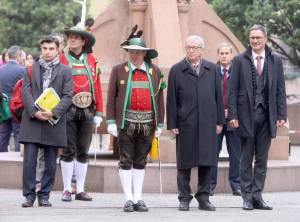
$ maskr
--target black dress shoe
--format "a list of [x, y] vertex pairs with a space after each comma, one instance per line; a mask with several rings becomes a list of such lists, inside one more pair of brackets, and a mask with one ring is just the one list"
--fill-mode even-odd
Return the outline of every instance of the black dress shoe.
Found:
[[251, 200], [244, 200], [242, 208], [244, 210], [253, 210], [253, 204]]
[[260, 199], [262, 200], [253, 200], [253, 205], [254, 209], [268, 210], [272, 210], [273, 208], [267, 205], [267, 204], [264, 200]]
[[241, 190], [239, 189], [235, 190], [232, 191], [233, 196], [241, 196]]
[[52, 207], [51, 201], [50, 203], [49, 200], [45, 199], [39, 199], [38, 202], [38, 206], [41, 207]]
[[215, 211], [216, 209], [214, 205], [208, 200], [200, 200], [202, 201], [197, 201], [199, 202], [199, 206], [197, 207], [201, 210], [210, 211]]
[[145, 212], [149, 210], [146, 205], [144, 201], [142, 200], [137, 200], [139, 201], [135, 204], [134, 205], [134, 210], [140, 212]]
[[214, 191], [212, 190], [210, 190], [209, 196], [214, 196]]
[[66, 192], [65, 190], [62, 196], [62, 201], [68, 202], [72, 201], [72, 193], [70, 191], [66, 190]]
[[91, 197], [85, 192], [81, 192], [75, 195], [75, 200], [88, 201], [92, 201], [92, 197]]
[[133, 201], [129, 200], [127, 200], [123, 208], [123, 211], [126, 212], [134, 212], [134, 205]]
[[33, 207], [34, 201], [30, 199], [26, 198], [25, 201], [26, 202], [23, 202], [21, 206], [24, 208]]
[[181, 201], [179, 205], [178, 210], [183, 211], [189, 211], [189, 202], [187, 201]]

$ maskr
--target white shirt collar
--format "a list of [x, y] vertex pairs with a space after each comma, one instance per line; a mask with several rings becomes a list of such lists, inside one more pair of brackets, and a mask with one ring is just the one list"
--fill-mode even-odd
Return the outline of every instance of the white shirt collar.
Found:
[[256, 57], [258, 56], [262, 56], [263, 61], [265, 58], [265, 49], [260, 55], [256, 53], [252, 50], [252, 57], [254, 61], [256, 61]]
[[147, 72], [145, 62], [143, 62], [143, 63], [140, 67], [136, 67], [132, 62], [130, 62], [131, 68], [132, 66], [132, 71], [134, 71], [136, 69], [140, 69], [146, 72]]

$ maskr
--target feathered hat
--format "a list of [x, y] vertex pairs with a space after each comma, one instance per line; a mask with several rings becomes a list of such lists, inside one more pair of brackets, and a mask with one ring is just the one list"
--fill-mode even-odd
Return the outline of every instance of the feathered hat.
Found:
[[86, 20], [85, 21], [86, 11], [86, 0], [81, 1], [77, 0], [72, 0], [79, 3], [82, 5], [82, 12], [81, 17], [79, 16], [74, 16], [73, 18], [73, 22], [74, 26], [68, 29], [69, 28], [64, 29], [64, 32], [67, 36], [72, 33], [75, 34], [77, 34], [84, 37], [86, 40], [86, 42], [84, 46], [83, 47], [83, 51], [90, 52], [92, 51], [92, 47], [95, 43], [95, 38], [91, 31], [92, 31], [91, 28], [94, 23], [94, 19], [90, 18]]
[[158, 52], [155, 49], [147, 47], [145, 42], [141, 37], [141, 36], [143, 33], [143, 31], [141, 30], [137, 31], [138, 27], [138, 25], [135, 25], [132, 29], [132, 30], [128, 37], [120, 46], [127, 51], [130, 49], [135, 50], [140, 50], [147, 51], [145, 58], [145, 60], [150, 60], [157, 57], [158, 56]]

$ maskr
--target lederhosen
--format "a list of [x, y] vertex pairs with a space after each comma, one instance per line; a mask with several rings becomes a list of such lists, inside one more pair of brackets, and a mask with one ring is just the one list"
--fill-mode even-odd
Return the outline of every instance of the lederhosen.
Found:
[[[153, 109], [153, 105], [151, 97], [152, 92], [149, 79], [149, 74], [145, 70], [136, 69], [130, 72], [132, 73], [130, 84], [130, 88], [127, 98], [128, 102], [125, 110], [124, 127], [120, 130], [118, 138], [120, 150], [120, 158], [119, 167], [122, 169], [131, 169], [132, 167], [136, 169], [144, 169], [146, 165], [146, 161], [154, 134], [155, 124], [155, 119]], [[130, 63], [129, 65], [131, 70]]]

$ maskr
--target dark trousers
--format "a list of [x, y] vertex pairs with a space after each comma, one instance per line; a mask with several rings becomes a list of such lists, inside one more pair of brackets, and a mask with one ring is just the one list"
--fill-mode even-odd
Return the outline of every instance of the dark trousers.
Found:
[[154, 130], [152, 125], [151, 127], [150, 134], [151, 135], [147, 136], [144, 135], [144, 131], [140, 128], [135, 129], [132, 135], [128, 135], [127, 131], [127, 127], [125, 124], [125, 128], [120, 130], [118, 137], [119, 148], [120, 152], [120, 157], [119, 166], [121, 169], [128, 170], [132, 168], [137, 169], [144, 169], [146, 165], [147, 156], [149, 152], [151, 147], [152, 141], [154, 134]]
[[8, 152], [8, 146], [10, 137], [12, 132], [13, 132], [14, 138], [15, 151], [19, 152], [20, 150], [20, 145], [18, 141], [20, 124], [14, 118], [10, 118], [12, 119], [9, 119], [0, 124], [0, 152]]
[[[264, 188], [265, 181], [267, 169], [267, 165], [268, 153], [271, 142], [271, 137], [269, 129], [269, 123], [268, 118], [264, 110], [260, 106], [254, 113], [254, 138], [249, 137], [245, 138], [241, 137], [241, 150], [240, 173], [241, 188], [243, 199], [250, 199], [252, 198], [257, 199], [261, 199], [261, 194]], [[253, 168], [252, 163], [255, 157], [254, 166]]]
[[67, 115], [67, 147], [63, 149], [62, 155], [60, 159], [66, 162], [71, 162], [76, 158], [77, 161], [81, 163], [88, 163], [88, 151], [91, 143], [94, 126], [93, 125], [94, 109], [92, 106], [84, 109], [78, 108], [73, 105], [68, 109]]
[[[198, 178], [197, 193], [196, 191], [195, 198], [199, 201], [209, 200], [210, 185], [211, 171], [211, 167], [209, 166], [199, 166], [198, 169]], [[179, 193], [178, 198], [180, 202], [182, 201], [186, 201], [190, 202], [193, 198], [191, 194], [190, 178], [191, 172], [191, 168], [187, 168], [189, 169], [177, 169], [177, 184]]]
[[41, 190], [37, 194], [39, 199], [49, 199], [50, 191], [52, 190], [55, 179], [56, 167], [56, 160], [57, 156], [58, 148], [53, 146], [49, 146], [33, 143], [25, 143], [24, 146], [23, 172], [23, 196], [33, 201], [35, 200], [36, 196], [35, 188], [36, 182], [36, 173], [37, 157], [39, 148], [44, 148], [45, 168], [41, 180]]
[[[220, 134], [217, 135], [217, 163], [219, 159], [219, 155], [222, 148], [222, 143], [224, 135], [226, 139], [226, 145], [229, 156], [229, 176], [228, 174], [229, 181], [232, 191], [235, 191], [240, 189], [239, 167], [240, 157], [240, 140], [235, 131], [227, 129], [227, 125], [224, 125], [222, 130]], [[210, 188], [213, 192], [215, 188], [217, 183], [217, 172], [218, 168], [216, 167], [212, 167], [211, 180], [211, 186]]]

